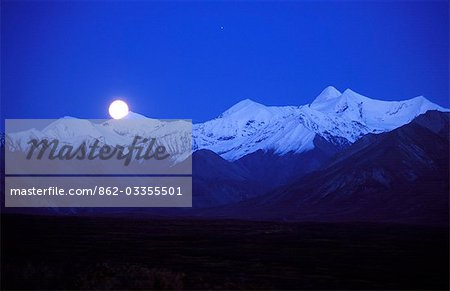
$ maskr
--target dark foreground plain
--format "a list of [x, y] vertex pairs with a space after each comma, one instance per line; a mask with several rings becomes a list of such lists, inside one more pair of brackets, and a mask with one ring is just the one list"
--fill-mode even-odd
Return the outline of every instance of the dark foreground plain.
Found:
[[448, 289], [449, 229], [389, 224], [351, 224], [259, 222], [224, 220], [168, 220], [116, 217], [112, 218], [15, 215], [1, 215], [1, 289], [244, 289]]

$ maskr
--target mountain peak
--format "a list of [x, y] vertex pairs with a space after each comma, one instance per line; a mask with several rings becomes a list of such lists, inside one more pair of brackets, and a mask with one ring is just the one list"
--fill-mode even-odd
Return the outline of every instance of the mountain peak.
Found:
[[258, 111], [266, 109], [266, 106], [262, 104], [256, 102], [250, 99], [245, 99], [237, 103], [224, 112], [221, 116], [222, 117], [238, 114], [245, 113], [245, 112], [250, 113], [254, 113]]
[[319, 103], [323, 102], [337, 98], [343, 94], [333, 86], [328, 86], [319, 94], [313, 102], [314, 103]]
[[368, 99], [375, 100], [360, 94], [356, 92], [349, 88], [346, 88], [342, 94], [343, 97], [349, 98], [357, 100], [362, 99]]
[[256, 105], [260, 105], [265, 106], [248, 98], [245, 99], [244, 99], [240, 101], [233, 106], [232, 107], [240, 106], [243, 107]]

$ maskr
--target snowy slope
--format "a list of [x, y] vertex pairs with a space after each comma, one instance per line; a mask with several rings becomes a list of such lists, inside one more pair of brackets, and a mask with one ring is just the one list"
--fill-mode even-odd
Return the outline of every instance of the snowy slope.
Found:
[[201, 149], [208, 149], [217, 153], [227, 160], [235, 160], [258, 150], [271, 151], [281, 155], [289, 152], [298, 153], [308, 151], [314, 148], [313, 140], [315, 136], [319, 135], [334, 143], [354, 142], [362, 136], [368, 133], [377, 133], [389, 131], [408, 123], [417, 116], [429, 110], [447, 111], [449, 110], [432, 103], [423, 97], [418, 97], [403, 101], [383, 101], [371, 99], [348, 89], [342, 93], [330, 85], [310, 104], [299, 106], [265, 106], [248, 99], [242, 101], [233, 106], [215, 119], [201, 124], [195, 124], [193, 128], [194, 150]]
[[171, 155], [172, 160], [176, 163], [184, 160], [192, 154], [192, 145], [190, 141], [191, 133], [191, 123], [182, 120], [172, 121], [163, 121], [156, 119], [151, 119], [139, 114], [130, 112], [126, 119], [120, 120], [108, 120], [100, 123], [83, 119], [68, 117], [61, 118], [51, 123], [41, 130], [33, 128], [29, 130], [13, 133], [8, 133], [6, 137], [6, 144], [9, 150], [14, 151], [27, 151], [31, 145], [27, 143], [32, 139], [47, 139], [49, 140], [58, 139], [60, 147], [66, 144], [76, 147], [84, 143], [88, 146], [99, 140], [101, 145], [106, 144], [111, 146], [122, 145], [126, 147], [130, 145], [136, 135], [145, 138], [156, 138], [156, 145], [164, 145]]

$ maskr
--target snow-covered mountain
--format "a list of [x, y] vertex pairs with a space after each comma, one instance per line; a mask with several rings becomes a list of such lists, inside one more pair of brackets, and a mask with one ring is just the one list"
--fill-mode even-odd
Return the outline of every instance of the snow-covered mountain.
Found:
[[348, 89], [342, 93], [330, 85], [310, 104], [299, 106], [266, 106], [248, 99], [242, 101], [233, 106], [215, 119], [193, 126], [193, 150], [207, 149], [215, 152], [227, 160], [236, 160], [246, 155], [260, 150], [267, 151], [272, 151], [280, 155], [288, 153], [299, 153], [306, 152], [314, 148], [314, 138], [318, 135], [335, 144], [346, 143], [353, 143], [365, 134], [390, 131], [410, 122], [417, 116], [429, 110], [448, 111], [444, 108], [429, 101], [422, 96], [403, 101], [384, 101], [368, 98]]
[[[382, 101], [368, 98], [348, 89], [342, 93], [331, 86], [324, 89], [318, 97], [310, 104], [298, 106], [266, 106], [248, 99], [238, 102], [215, 119], [192, 126], [192, 150], [208, 149], [218, 154], [226, 160], [233, 161], [258, 150], [269, 151], [278, 155], [307, 152], [315, 148], [314, 139], [320, 137], [336, 145], [342, 145], [353, 143], [365, 134], [390, 131], [410, 122], [419, 115], [429, 110], [450, 111], [429, 101], [422, 96], [403, 101]], [[97, 139], [109, 145], [129, 144], [131, 138], [136, 135], [156, 137], [159, 141], [169, 147], [177, 161], [181, 161], [191, 153], [190, 143], [186, 142], [190, 133], [190, 123], [182, 121], [170, 122], [152, 119], [136, 113], [130, 112], [126, 119], [121, 121], [111, 120], [98, 124], [85, 120], [67, 117], [55, 121], [42, 130], [32, 129], [21, 133], [8, 134], [7, 141], [11, 150], [27, 150], [29, 138], [56, 138], [66, 144], [78, 145], [84, 142], [90, 143]]]
[[39, 139], [58, 140], [60, 146], [67, 145], [71, 145], [77, 147], [84, 143], [88, 146], [99, 140], [101, 145], [106, 144], [111, 146], [122, 145], [126, 147], [130, 145], [136, 135], [145, 138], [156, 138], [155, 146], [163, 145], [171, 155], [172, 161], [176, 163], [184, 160], [192, 154], [191, 132], [192, 128], [191, 123], [183, 120], [169, 121], [164, 121], [156, 119], [151, 119], [136, 113], [130, 112], [125, 120], [108, 120], [100, 123], [88, 120], [69, 117], [65, 117], [52, 122], [40, 130], [34, 128], [24, 131], [9, 133], [6, 136], [6, 144], [9, 151], [27, 151], [30, 147], [29, 141], [33, 139]]
[[295, 221], [352, 221], [391, 222], [413, 224], [431, 224], [448, 226], [449, 204], [449, 125], [450, 114], [436, 111], [428, 111], [406, 125], [386, 133], [365, 136], [328, 160], [322, 167], [304, 176], [293, 179], [288, 183], [269, 191], [264, 195], [229, 205], [204, 211], [204, 215], [223, 218]]

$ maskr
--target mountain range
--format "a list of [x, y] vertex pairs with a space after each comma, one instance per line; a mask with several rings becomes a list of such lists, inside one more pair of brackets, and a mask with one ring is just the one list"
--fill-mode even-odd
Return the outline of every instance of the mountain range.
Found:
[[276, 154], [281, 155], [288, 153], [300, 153], [309, 151], [315, 147], [314, 141], [318, 136], [335, 145], [347, 145], [354, 142], [364, 135], [371, 133], [379, 133], [389, 131], [410, 122], [417, 116], [429, 110], [447, 111], [446, 109], [432, 103], [422, 96], [403, 101], [382, 101], [368, 98], [348, 89], [342, 93], [330, 86], [324, 89], [316, 99], [310, 104], [299, 106], [266, 106], [247, 99], [240, 102], [228, 109], [217, 118], [206, 122], [194, 125], [193, 130], [194, 150], [201, 149], [208, 149], [228, 160], [234, 161], [259, 150], [272, 151]]
[[[392, 221], [414, 223], [448, 223], [448, 183], [449, 110], [433, 103], [422, 96], [403, 101], [384, 101], [368, 98], [348, 89], [341, 93], [332, 86], [326, 88], [309, 104], [298, 106], [266, 106], [247, 99], [236, 104], [211, 121], [192, 125], [193, 193], [193, 210], [155, 211], [159, 214], [178, 214], [191, 216], [278, 220], [345, 221]], [[115, 142], [131, 134], [150, 135], [158, 131], [146, 132], [145, 126], [130, 128], [113, 120], [94, 126], [87, 124], [69, 134], [63, 130], [66, 118], [57, 121], [42, 131], [33, 130], [7, 137], [7, 144], [17, 150], [22, 150], [22, 142], [30, 135], [51, 135], [71, 142], [92, 138]], [[179, 150], [178, 162], [187, 154], [187, 148], [180, 148], [179, 139], [168, 139], [167, 128], [176, 131], [175, 127], [162, 122], [160, 133]], [[127, 118], [150, 121], [146, 117], [132, 112]], [[148, 213], [156, 212], [149, 208]]]
[[449, 132], [450, 114], [436, 111], [429, 111], [415, 119], [410, 123], [390, 132], [367, 135], [336, 155], [318, 170], [294, 180], [289, 184], [278, 188], [265, 195], [223, 207], [206, 210], [202, 215], [251, 219], [319, 221], [361, 221], [394, 222], [428, 224], [448, 224], [449, 206]]
[[[348, 148], [362, 137], [371, 134], [379, 134], [391, 131], [411, 122], [418, 116], [430, 110], [448, 112], [448, 110], [429, 101], [422, 96], [403, 101], [381, 101], [368, 98], [347, 89], [342, 93], [330, 86], [324, 89], [311, 104], [299, 106], [268, 107], [249, 100], [244, 100], [233, 106], [215, 119], [193, 126], [194, 166], [194, 192], [197, 196], [193, 204], [200, 207], [223, 204], [245, 200], [251, 197], [266, 194], [284, 185], [288, 185], [307, 174], [319, 169], [337, 154]], [[214, 157], [215, 163], [209, 162]]]

